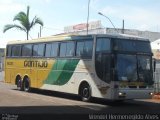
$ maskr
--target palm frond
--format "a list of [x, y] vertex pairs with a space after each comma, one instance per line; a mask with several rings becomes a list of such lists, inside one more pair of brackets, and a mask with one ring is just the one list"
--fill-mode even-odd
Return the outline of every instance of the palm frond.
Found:
[[9, 25], [5, 25], [3, 30], [3, 34], [4, 33], [10, 29], [15, 28], [19, 29], [26, 32], [26, 30], [22, 27], [18, 25], [14, 24], [7, 24]]
[[13, 20], [14, 22], [16, 20], [21, 21], [28, 16], [25, 15], [27, 14], [23, 12], [20, 12], [16, 15], [15, 16]]
[[18, 20], [22, 25], [23, 27], [24, 25], [24, 29], [25, 27], [28, 31], [30, 28], [30, 26], [29, 19], [26, 14], [27, 13], [21, 12], [19, 12], [14, 18], [13, 20], [16, 21], [14, 20]]
[[40, 18], [36, 18], [35, 20], [35, 24], [40, 24], [42, 27], [44, 25], [42, 20]]
[[30, 27], [31, 29], [34, 25], [39, 24], [42, 26], [43, 26], [43, 21], [39, 18], [38, 18], [35, 16], [32, 21], [30, 25]]

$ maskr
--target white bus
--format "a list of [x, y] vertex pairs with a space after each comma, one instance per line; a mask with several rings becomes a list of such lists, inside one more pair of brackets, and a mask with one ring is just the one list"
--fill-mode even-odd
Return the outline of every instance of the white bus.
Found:
[[153, 75], [152, 58], [152, 54], [149, 40], [144, 38], [137, 37], [126, 35], [117, 34], [117, 35], [106, 34], [104, 35], [72, 35], [54, 36], [46, 38], [41, 38], [33, 40], [23, 41], [12, 41], [7, 44], [7, 49], [5, 63], [5, 81], [8, 83], [16, 84], [19, 90], [29, 91], [31, 87], [32, 88], [36, 88], [57, 91], [69, 93], [76, 94], [80, 95], [83, 101], [89, 101], [91, 97], [101, 98], [115, 100], [138, 99], [142, 99], [151, 98], [153, 93]]

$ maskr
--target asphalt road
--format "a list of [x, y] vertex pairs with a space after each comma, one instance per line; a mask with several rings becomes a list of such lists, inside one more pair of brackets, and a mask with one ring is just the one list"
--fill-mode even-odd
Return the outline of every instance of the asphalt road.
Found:
[[[135, 115], [140, 114], [152, 114], [156, 116], [156, 119], [160, 119], [160, 116], [156, 115], [160, 115], [160, 101], [156, 100], [129, 100], [121, 103], [119, 102], [114, 102], [106, 100], [96, 99], [95, 98], [89, 103], [80, 101], [80, 99], [78, 96], [67, 94], [50, 91], [34, 90], [30, 93], [27, 93], [22, 91], [18, 91], [14, 85], [11, 85], [4, 83], [1, 80], [0, 85], [0, 120], [9, 116], [10, 117], [16, 117], [16, 115], [22, 115], [26, 117], [25, 118], [29, 119], [28, 116], [35, 115], [35, 117], [39, 116], [42, 120], [42, 118], [47, 119], [43, 116], [48, 116], [52, 117], [57, 114], [56, 118], [59, 119], [66, 118], [74, 116], [73, 119], [78, 116], [90, 119], [94, 119], [88, 115], [94, 115], [125, 114], [123, 115], [131, 114]], [[18, 116], [19, 118], [22, 116]], [[97, 117], [96, 115], [95, 118]], [[103, 117], [105, 116], [100, 116]]]

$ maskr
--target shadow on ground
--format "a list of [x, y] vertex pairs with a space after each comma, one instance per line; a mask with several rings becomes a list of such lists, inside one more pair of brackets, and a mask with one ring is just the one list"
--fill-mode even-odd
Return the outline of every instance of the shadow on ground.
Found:
[[[151, 114], [159, 113], [160, 115], [160, 104], [156, 103], [142, 101], [132, 100], [127, 100], [123, 102], [116, 102], [108, 100], [93, 98], [91, 102], [92, 103], [94, 104], [90, 105], [92, 104], [84, 105], [66, 106], [36, 106], [18, 107], [0, 107], [0, 113], [4, 112], [4, 111], [20, 113], [39, 113], [37, 114], [44, 113], [75, 113], [79, 114], [100, 113], [125, 113], [132, 114], [142, 113], [146, 114], [147, 113], [153, 113]], [[32, 89], [31, 93], [39, 94], [47, 96], [51, 96], [68, 99], [79, 101], [81, 100], [80, 97], [75, 95], [52, 91], [35, 89]], [[95, 104], [99, 104], [103, 106], [101, 106], [93, 105]], [[15, 88], [14, 90], [16, 90]]]

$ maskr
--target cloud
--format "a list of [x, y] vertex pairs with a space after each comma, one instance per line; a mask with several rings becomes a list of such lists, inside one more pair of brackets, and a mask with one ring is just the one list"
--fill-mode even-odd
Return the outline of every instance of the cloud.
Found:
[[123, 19], [128, 23], [131, 25], [127, 25], [133, 28], [134, 27], [135, 29], [146, 30], [153, 29], [153, 26], [158, 25], [160, 26], [160, 21], [159, 23], [160, 17], [160, 16], [158, 12], [153, 9], [148, 8], [148, 9], [141, 7], [125, 6], [107, 6], [103, 8], [102, 7], [101, 12], [108, 16], [111, 16], [113, 18], [122, 20]]
[[103, 13], [107, 15], [108, 16], [109, 15], [118, 14], [118, 10], [116, 9], [115, 8], [115, 7], [108, 6], [104, 8], [100, 11]]
[[24, 5], [23, 5], [19, 3], [17, 3], [12, 0], [3, 0], [5, 1], [0, 1], [0, 14], [12, 13], [16, 11], [19, 11], [24, 9]]
[[45, 2], [50, 3], [52, 1], [50, 0], [44, 0]]

